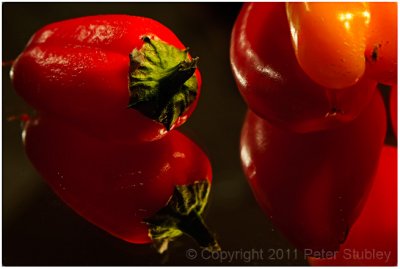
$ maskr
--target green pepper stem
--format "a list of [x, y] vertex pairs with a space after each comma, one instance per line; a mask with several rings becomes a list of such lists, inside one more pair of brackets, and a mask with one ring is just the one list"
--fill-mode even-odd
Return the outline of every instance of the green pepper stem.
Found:
[[210, 232], [206, 226], [201, 216], [196, 212], [192, 211], [186, 216], [182, 216], [178, 224], [178, 228], [183, 232], [193, 238], [200, 246], [205, 248], [211, 251], [219, 251], [220, 247], [213, 235]]
[[192, 237], [202, 247], [206, 248], [211, 251], [218, 251], [220, 248], [214, 236], [208, 229], [200, 215], [203, 211], [207, 202], [210, 189], [210, 185], [206, 179], [192, 184], [175, 186], [174, 192], [166, 205], [151, 217], [144, 220], [149, 225], [149, 235], [153, 240], [157, 249], [161, 253], [166, 250], [168, 242], [181, 235], [184, 233]]
[[168, 130], [172, 129], [177, 119], [184, 114], [197, 97], [198, 85], [196, 76], [194, 74], [197, 67], [198, 58], [191, 59], [188, 54], [188, 49], [181, 50], [156, 38], [143, 37], [144, 45], [140, 50], [135, 49], [130, 55], [130, 67], [129, 82], [130, 98], [128, 107], [137, 110], [147, 117], [160, 123]]

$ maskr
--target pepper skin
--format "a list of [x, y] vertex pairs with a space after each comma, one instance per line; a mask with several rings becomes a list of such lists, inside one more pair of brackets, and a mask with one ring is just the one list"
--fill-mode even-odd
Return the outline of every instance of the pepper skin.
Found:
[[290, 24], [291, 34], [293, 47], [300, 65], [307, 74], [315, 81], [325, 87], [339, 89], [355, 84], [366, 71], [366, 76], [381, 83], [393, 85], [397, 83], [397, 2], [391, 2], [379, 3], [375, 2], [339, 3], [322, 3], [299, 2], [286, 4], [288, 20]]
[[376, 88], [376, 82], [363, 77], [353, 86], [341, 91], [325, 88], [312, 81], [304, 72], [298, 63], [291, 42], [290, 31], [284, 3], [245, 3], [234, 26], [232, 34], [230, 56], [233, 73], [240, 93], [251, 110], [259, 116], [282, 128], [302, 133], [333, 128], [355, 119], [368, 104]]
[[102, 15], [78, 18], [54, 23], [46, 26], [34, 34], [23, 51], [12, 66], [11, 75], [15, 90], [31, 105], [38, 111], [56, 115], [60, 119], [66, 120], [102, 138], [122, 141], [151, 141], [163, 137], [167, 132], [183, 124], [192, 113], [197, 103], [200, 92], [201, 80], [200, 73], [196, 67], [197, 59], [192, 59], [184, 46], [170, 29], [151, 19], [124, 15]]
[[276, 227], [299, 249], [309, 249], [315, 251], [330, 251], [337, 250], [344, 241], [348, 232], [357, 218], [372, 182], [378, 162], [386, 131], [386, 120], [385, 107], [378, 91], [370, 104], [362, 114], [352, 122], [344, 125], [333, 130], [303, 134], [293, 133], [276, 127], [257, 116], [249, 110], [242, 130], [241, 141], [241, 158], [244, 171], [258, 203]]
[[211, 182], [211, 168], [208, 158], [192, 141], [177, 131], [172, 131], [162, 139], [150, 143], [134, 144], [106, 143], [102, 140], [89, 135], [70, 124], [58, 120], [46, 115], [29, 120], [25, 125], [23, 139], [26, 152], [33, 165], [60, 198], [80, 215], [92, 223], [115, 236], [129, 242], [139, 244], [153, 242], [157, 243], [161, 251], [165, 250], [165, 245], [170, 239], [180, 235], [184, 232], [194, 237], [201, 246], [215, 249], [217, 245], [212, 236], [205, 227], [200, 215], [206, 204]]
[[346, 241], [341, 247], [339, 252], [334, 256], [328, 259], [309, 258], [310, 265], [318, 266], [397, 266], [397, 159], [397, 148], [388, 146], [385, 146], [382, 151], [376, 176], [370, 193], [364, 207], [359, 217], [353, 226]]
[[397, 24], [398, 26], [397, 17], [398, 19], [397, 10], [397, 2], [371, 2], [369, 3], [371, 15], [371, 24], [368, 33], [367, 45], [365, 55], [367, 61], [366, 70], [366, 76], [375, 80], [383, 84], [392, 85], [397, 84], [397, 79], [398, 75], [397, 70], [397, 59], [398, 61], [397, 50], [398, 46], [397, 39]]
[[362, 2], [351, 3], [295, 2], [286, 4], [287, 15], [290, 26], [292, 42], [298, 62], [307, 75], [316, 82], [328, 88], [340, 89], [354, 85], [363, 75], [365, 70], [365, 59], [364, 55], [366, 48], [367, 36], [371, 20], [370, 11], [368, 3]]

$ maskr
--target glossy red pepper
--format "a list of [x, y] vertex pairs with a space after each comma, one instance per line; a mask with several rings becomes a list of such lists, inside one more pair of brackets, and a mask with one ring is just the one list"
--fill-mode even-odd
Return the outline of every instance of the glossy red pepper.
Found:
[[89, 132], [103, 138], [124, 141], [151, 141], [162, 137], [170, 130], [184, 123], [196, 106], [200, 92], [201, 78], [196, 65], [198, 59], [192, 59], [184, 46], [170, 29], [151, 19], [124, 15], [103, 15], [85, 17], [58, 22], [46, 26], [33, 35], [26, 47], [12, 66], [11, 75], [15, 89], [29, 104], [39, 111], [55, 115], [59, 118], [73, 123]]
[[298, 63], [291, 42], [290, 31], [284, 3], [245, 3], [233, 28], [231, 41], [230, 58], [234, 76], [241, 94], [251, 110], [261, 117], [280, 127], [300, 132], [307, 132], [328, 129], [355, 119], [368, 104], [376, 87], [376, 82], [363, 77], [353, 86], [340, 91], [332, 90], [322, 87], [308, 77]]
[[315, 251], [328, 251], [337, 250], [351, 228], [358, 216], [371, 185], [378, 162], [386, 131], [386, 121], [385, 108], [381, 97], [377, 91], [370, 104], [360, 116], [350, 123], [329, 131], [300, 134], [277, 128], [249, 111], [244, 124], [241, 137], [241, 158], [244, 171], [249, 183], [260, 206], [270, 218], [272, 222], [297, 248]]
[[87, 134], [72, 125], [47, 116], [40, 116], [26, 122], [23, 137], [26, 152], [33, 165], [61, 199], [83, 217], [111, 234], [129, 242], [139, 244], [152, 242], [157, 243], [162, 252], [169, 240], [186, 233], [194, 237], [201, 246], [215, 249], [219, 247], [213, 237], [207, 230], [200, 216], [207, 202], [212, 177], [210, 164], [204, 153], [189, 139], [177, 131], [172, 131], [162, 139], [148, 143], [136, 144], [106, 143], [102, 140]]
[[370, 193], [363, 209], [359, 217], [353, 226], [346, 241], [335, 255], [327, 259], [309, 258], [310, 265], [321, 266], [397, 266], [397, 156], [397, 148], [388, 146], [385, 146], [382, 151], [376, 176]]

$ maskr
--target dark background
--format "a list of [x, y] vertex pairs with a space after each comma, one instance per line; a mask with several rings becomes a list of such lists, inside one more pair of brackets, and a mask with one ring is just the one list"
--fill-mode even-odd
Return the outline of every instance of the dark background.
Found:
[[[229, 64], [229, 52], [230, 32], [241, 5], [240, 3], [95, 3], [3, 3], [3, 61], [14, 60], [23, 49], [32, 34], [44, 25], [61, 20], [88, 15], [118, 13], [150, 17], [157, 20], [173, 30], [182, 42], [191, 49], [191, 55], [201, 57], [199, 66], [203, 79], [202, 94], [197, 109], [181, 130], [199, 144], [208, 155], [213, 166], [214, 182], [206, 216], [207, 225], [217, 234], [222, 249], [230, 251], [247, 251], [263, 249], [263, 260], [254, 260], [250, 262], [239, 258], [230, 263], [198, 258], [191, 260], [185, 256], [186, 250], [192, 248], [200, 251], [194, 242], [185, 236], [172, 243], [167, 254], [160, 255], [149, 245], [133, 245], [113, 237], [80, 217], [58, 199], [33, 168], [24, 153], [21, 141], [21, 129], [19, 123], [5, 120], [10, 116], [32, 111], [13, 91], [9, 77], [9, 66], [3, 67], [3, 198], [3, 265], [307, 265], [300, 253], [297, 259], [286, 255], [281, 259], [269, 259], [272, 250], [280, 249], [293, 251], [292, 247], [274, 228], [255, 202], [241, 169], [238, 146], [241, 126], [246, 108], [235, 86]], [[389, 132], [388, 141], [394, 142], [394, 136]]]

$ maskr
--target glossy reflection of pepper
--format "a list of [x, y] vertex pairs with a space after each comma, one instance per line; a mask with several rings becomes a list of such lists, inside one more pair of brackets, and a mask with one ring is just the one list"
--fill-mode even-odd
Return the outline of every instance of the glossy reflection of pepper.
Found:
[[332, 130], [302, 134], [295, 133], [281, 129], [262, 119], [249, 110], [242, 130], [241, 141], [241, 158], [244, 171], [257, 201], [272, 222], [295, 247], [302, 249], [308, 249], [308, 254], [312, 255], [309, 250], [316, 252], [338, 250], [359, 215], [371, 185], [377, 166], [386, 131], [386, 116], [383, 101], [378, 91], [370, 104], [360, 116], [352, 122]]
[[140, 244], [154, 242], [161, 252], [166, 249], [167, 243], [183, 233], [189, 234], [202, 246], [213, 250], [218, 249], [218, 245], [212, 235], [206, 228], [200, 216], [206, 204], [211, 184], [211, 168], [207, 157], [194, 143], [182, 134], [174, 130], [162, 139], [152, 142], [139, 144], [135, 143], [115, 143], [99, 139], [84, 132], [72, 125], [49, 116], [43, 115], [28, 121], [25, 125], [23, 136], [26, 153], [34, 166], [61, 199], [83, 217], [97, 226], [117, 237], [132, 243]]

